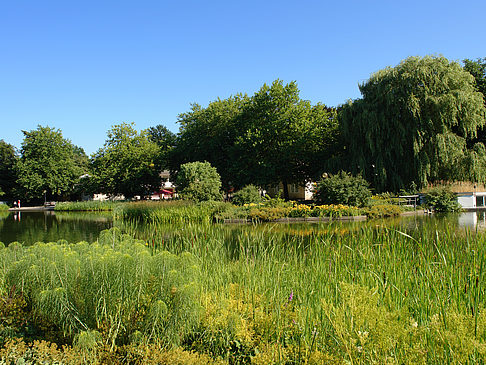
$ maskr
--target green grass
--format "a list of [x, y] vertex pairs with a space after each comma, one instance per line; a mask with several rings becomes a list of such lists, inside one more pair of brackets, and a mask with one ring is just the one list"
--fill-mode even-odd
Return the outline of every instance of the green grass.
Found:
[[220, 202], [207, 202], [195, 203], [188, 201], [178, 200], [166, 201], [160, 202], [144, 201], [127, 204], [119, 207], [114, 211], [114, 218], [122, 220], [129, 220], [149, 223], [166, 224], [174, 224], [191, 222], [195, 223], [212, 222], [214, 218], [218, 213], [230, 208], [232, 204]]
[[128, 203], [116, 201], [81, 201], [79, 202], [61, 202], [57, 203], [55, 207], [55, 211], [111, 211], [118, 207], [122, 206]]
[[[118, 229], [103, 232], [97, 245], [38, 244], [29, 249], [14, 245], [0, 251], [0, 286], [3, 298], [13, 291], [23, 295], [47, 323], [54, 323], [72, 337], [91, 329], [98, 331], [104, 343], [115, 347], [131, 342], [135, 334], [147, 342], [159, 341], [164, 344], [176, 345], [232, 363], [380, 363], [480, 363], [486, 360], [485, 270], [486, 238], [481, 232], [457, 231], [451, 226], [429, 226], [414, 230], [376, 223], [367, 225], [291, 226], [283, 225], [223, 226], [206, 223], [198, 224], [182, 221], [178, 224], [162, 224], [154, 221], [144, 224], [136, 220], [120, 223], [120, 228], [131, 234], [123, 236]], [[186, 305], [170, 299], [173, 288], [191, 287], [184, 295]], [[136, 234], [147, 246], [132, 238]]]

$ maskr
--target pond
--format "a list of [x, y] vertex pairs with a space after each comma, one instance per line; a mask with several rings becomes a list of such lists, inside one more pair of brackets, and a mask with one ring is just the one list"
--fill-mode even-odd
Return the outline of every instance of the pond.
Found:
[[[97, 239], [101, 231], [112, 227], [114, 223], [110, 212], [99, 213], [87, 212], [57, 212], [49, 211], [42, 212], [0, 213], [0, 241], [7, 245], [12, 242], [17, 241], [27, 245], [37, 242], [52, 242], [62, 239], [71, 242], [87, 241], [92, 242]], [[292, 236], [296, 235], [300, 236], [313, 235], [330, 230], [338, 234], [347, 234], [364, 226], [385, 226], [411, 233], [425, 229], [486, 229], [486, 216], [484, 212], [466, 212], [460, 214], [425, 216], [416, 216], [359, 222], [305, 223], [271, 223], [256, 225], [243, 225], [239, 224], [219, 225], [218, 229], [226, 231], [231, 235], [250, 229], [254, 231], [275, 231]], [[150, 240], [160, 236], [160, 229], [164, 229], [166, 238], [171, 236], [173, 232], [185, 231], [185, 227], [170, 226], [153, 228], [149, 226], [139, 225], [135, 227], [128, 227], [121, 225], [121, 228], [144, 240]]]
[[47, 211], [45, 212], [20, 212], [0, 213], [0, 241], [7, 245], [12, 242], [17, 241], [26, 245], [30, 245], [36, 242], [52, 242], [64, 239], [70, 242], [76, 242], [83, 241], [92, 242], [97, 239], [101, 231], [112, 227], [113, 221], [110, 213], [101, 213], [59, 212]]

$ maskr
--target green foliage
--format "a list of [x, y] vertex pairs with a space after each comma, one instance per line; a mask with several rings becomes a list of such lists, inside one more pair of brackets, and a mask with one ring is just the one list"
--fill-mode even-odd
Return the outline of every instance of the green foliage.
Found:
[[221, 188], [221, 179], [216, 169], [208, 162], [192, 162], [181, 165], [180, 169], [177, 175], [176, 184], [180, 196], [184, 199], [191, 200], [196, 202], [222, 199]]
[[429, 190], [425, 195], [425, 205], [430, 208], [437, 212], [453, 212], [460, 211], [461, 208], [457, 200], [457, 195], [445, 187], [438, 187]]
[[483, 95], [486, 98], [486, 58], [480, 58], [474, 61], [469, 59], [464, 59], [464, 69], [470, 73], [474, 77], [476, 86], [477, 88]]
[[193, 105], [191, 111], [180, 115], [179, 120], [181, 127], [176, 146], [171, 154], [172, 169], [176, 171], [181, 163], [192, 161], [207, 161], [216, 167], [222, 178], [224, 189], [232, 187], [240, 188], [249, 184], [256, 184], [260, 186], [274, 185], [280, 182], [299, 183], [319, 174], [323, 161], [331, 155], [335, 146], [337, 134], [336, 111], [321, 104], [312, 106], [309, 102], [300, 99], [296, 82], [285, 84], [280, 80], [276, 80], [270, 86], [265, 84], [254, 96], [238, 95], [227, 99], [211, 102], [206, 109], [198, 105]]
[[57, 211], [110, 211], [114, 210], [114, 208], [118, 206], [127, 203], [115, 201], [82, 201], [80, 202], [60, 202], [56, 203], [54, 210]]
[[[0, 250], [0, 314], [11, 321], [11, 330], [25, 336], [26, 340], [8, 340], [0, 350], [0, 362], [23, 361], [51, 363], [208, 363], [212, 362], [269, 364], [376, 363], [420, 364], [427, 363], [482, 363], [486, 357], [485, 271], [482, 264], [486, 255], [486, 236], [481, 232], [457, 232], [448, 226], [424, 225], [418, 229], [403, 231], [392, 225], [310, 225], [300, 226], [275, 224], [254, 226], [184, 225], [150, 225], [137, 227], [138, 235], [146, 234], [172, 252], [191, 251], [183, 255], [147, 250], [145, 246], [115, 230], [105, 231], [96, 245], [38, 244], [29, 248], [16, 244]], [[78, 329], [63, 348], [44, 341], [31, 342], [23, 322], [42, 324], [41, 337], [50, 328], [69, 328], [61, 322], [79, 324], [73, 314], [89, 328]], [[90, 308], [93, 316], [100, 315], [100, 321], [91, 326], [84, 313]], [[176, 299], [186, 285], [194, 285], [182, 303]], [[43, 311], [38, 305], [40, 298], [36, 294], [53, 298]], [[60, 314], [46, 315], [47, 306]], [[61, 345], [60, 332], [55, 342]]]
[[141, 242], [122, 234], [116, 229], [102, 232], [98, 242], [90, 245], [84, 242], [76, 244], [36, 244], [29, 247], [11, 246], [1, 251], [0, 260], [7, 266], [2, 266], [1, 277], [5, 279], [3, 288], [12, 288], [27, 301], [37, 315], [36, 323], [42, 322], [49, 326], [59, 326], [68, 337], [77, 336], [75, 342], [84, 346], [95, 346], [93, 330], [101, 333], [100, 339], [111, 346], [127, 343], [134, 331], [140, 331], [147, 337], [166, 344], [178, 344], [198, 318], [199, 308], [197, 301], [200, 270], [193, 256], [187, 253], [177, 256], [164, 251], [151, 256], [149, 249]]
[[403, 211], [401, 207], [397, 205], [393, 204], [375, 204], [365, 209], [365, 213], [368, 218], [385, 218], [399, 216]]
[[[61, 346], [55, 343], [44, 341], [27, 342], [22, 339], [12, 339], [7, 342], [4, 348], [0, 350], [0, 363], [5, 364], [58, 364], [75, 365], [84, 364], [101, 365], [106, 364], [119, 365], [123, 364], [172, 365], [224, 365], [224, 361], [212, 359], [209, 355], [195, 353], [187, 351], [180, 347], [164, 348], [157, 344], [136, 343], [118, 347], [114, 350], [103, 344], [96, 343], [96, 347], [79, 347], [78, 344], [71, 346], [65, 345]], [[94, 330], [83, 334], [84, 339], [91, 343], [96, 334]]]
[[233, 175], [232, 165], [236, 162], [231, 150], [239, 134], [241, 114], [249, 99], [246, 95], [238, 94], [227, 99], [212, 101], [205, 109], [197, 104], [192, 104], [190, 112], [179, 114], [178, 119], [180, 130], [175, 148], [170, 152], [171, 170], [178, 170], [180, 165], [193, 161], [209, 161], [221, 175], [224, 188], [228, 189], [232, 186], [237, 186], [238, 182]]
[[18, 183], [25, 193], [26, 198], [30, 199], [43, 197], [45, 193], [50, 197], [55, 197], [72, 192], [73, 187], [81, 175], [86, 172], [86, 157], [83, 150], [75, 146], [68, 140], [63, 138], [61, 131], [46, 127], [38, 126], [37, 130], [29, 131], [23, 131], [24, 135], [21, 151], [21, 157], [17, 164]]
[[13, 200], [15, 192], [17, 176], [16, 165], [18, 161], [18, 157], [16, 152], [15, 147], [7, 143], [0, 139], [0, 196], [2, 196], [2, 199]]
[[443, 57], [414, 57], [408, 58], [393, 68], [388, 67], [375, 73], [368, 81], [359, 86], [363, 98], [347, 104], [340, 109], [340, 125], [343, 141], [346, 145], [342, 161], [353, 173], [361, 173], [379, 191], [398, 191], [414, 181], [419, 188], [438, 180], [457, 180], [484, 181], [485, 159], [484, 144], [475, 141], [478, 129], [484, 127], [486, 111], [482, 94], [476, 90], [473, 77], [458, 64]]
[[150, 140], [146, 131], [138, 132], [134, 129], [133, 124], [121, 123], [123, 124], [113, 126], [107, 133], [107, 139], [103, 147], [97, 151], [92, 158], [92, 167], [94, 176], [92, 178], [93, 190], [99, 193], [104, 193], [113, 196], [122, 194], [128, 199], [137, 195], [144, 196], [151, 192], [160, 188], [161, 183], [161, 179], [159, 175], [161, 168], [158, 158], [159, 154], [159, 149], [158, 145]]
[[337, 174], [322, 179], [318, 182], [316, 190], [314, 194], [314, 198], [318, 203], [325, 204], [342, 204], [361, 207], [368, 205], [371, 197], [371, 193], [368, 182], [359, 175], [354, 177], [350, 174], [342, 171]]
[[248, 185], [234, 193], [232, 201], [234, 204], [239, 205], [254, 203], [258, 203], [262, 201], [262, 197], [259, 190], [256, 186], [252, 185]]
[[301, 183], [318, 175], [322, 168], [322, 162], [331, 156], [337, 136], [337, 123], [334, 110], [321, 104], [313, 106], [307, 101], [300, 99], [298, 87], [295, 81], [285, 85], [281, 80], [276, 80], [270, 86], [265, 84], [250, 100], [242, 114], [241, 130], [234, 146], [234, 155], [237, 156], [236, 161], [245, 161], [243, 166], [234, 165], [234, 175], [238, 184], [256, 183], [260, 186], [274, 185], [282, 182], [284, 187], [284, 198], [288, 199], [287, 185], [291, 183]]
[[149, 127], [147, 130], [149, 140], [157, 144], [159, 148], [158, 163], [163, 169], [169, 169], [169, 156], [171, 152], [176, 145], [177, 141], [177, 136], [167, 128], [162, 125], [158, 125], [154, 127]]
[[5, 204], [1, 203], [0, 204], [0, 211], [7, 211], [9, 208], [9, 206]]
[[277, 220], [288, 216], [291, 209], [290, 207], [284, 207], [279, 206], [275, 207], [265, 207], [251, 208], [248, 213], [248, 217], [250, 220], [268, 222]]
[[215, 201], [204, 201], [199, 203], [195, 203], [191, 201], [176, 200], [172, 201], [152, 202], [149, 201], [134, 202], [117, 206], [114, 212], [114, 217], [121, 220], [130, 221], [141, 221], [149, 223], [170, 223], [174, 224], [181, 223], [207, 223], [212, 222], [214, 218], [232, 207], [230, 203]]

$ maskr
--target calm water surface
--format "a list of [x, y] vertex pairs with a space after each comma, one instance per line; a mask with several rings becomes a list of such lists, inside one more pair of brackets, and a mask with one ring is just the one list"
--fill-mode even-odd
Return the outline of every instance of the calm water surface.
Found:
[[[66, 212], [50, 212], [0, 213], [0, 242], [7, 244], [16, 241], [29, 245], [38, 242], [54, 242], [62, 239], [72, 243], [82, 241], [93, 242], [98, 238], [100, 231], [113, 227], [113, 220], [110, 213]], [[393, 229], [398, 229], [411, 234], [415, 231], [426, 230], [459, 229], [486, 230], [486, 215], [482, 212], [468, 212], [449, 215], [417, 216], [358, 222], [309, 223], [297, 223], [293, 224], [271, 223], [259, 225], [227, 225], [217, 229], [224, 229], [231, 233], [240, 233], [245, 230], [279, 231], [291, 235], [301, 235], [312, 234], [324, 230], [333, 230], [341, 234], [352, 234], [354, 230], [359, 229], [364, 225], [381, 226], [385, 225]], [[140, 226], [135, 230], [141, 233], [134, 235], [149, 241], [150, 237], [143, 233], [148, 229], [151, 233], [154, 228]], [[163, 227], [168, 237], [175, 231], [182, 229], [172, 226]]]
[[59, 212], [48, 211], [46, 212], [40, 212], [0, 213], [0, 241], [7, 245], [12, 242], [17, 241], [27, 245], [37, 242], [53, 242], [64, 239], [70, 242], [76, 242], [83, 241], [92, 242], [96, 240], [100, 232], [105, 229], [111, 228], [113, 224], [111, 214], [101, 213]]

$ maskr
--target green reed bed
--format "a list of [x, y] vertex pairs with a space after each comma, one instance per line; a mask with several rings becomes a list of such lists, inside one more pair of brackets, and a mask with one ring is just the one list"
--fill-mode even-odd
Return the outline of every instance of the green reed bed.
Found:
[[[486, 357], [485, 273], [486, 239], [482, 233], [459, 232], [447, 226], [405, 230], [397, 226], [337, 224], [298, 229], [285, 225], [226, 226], [188, 223], [168, 225], [130, 221], [102, 234], [98, 243], [91, 246], [85, 243], [75, 245], [39, 244], [29, 248], [13, 245], [0, 251], [0, 287], [3, 298], [23, 298], [27, 304], [23, 309], [40, 336], [46, 337], [46, 327], [57, 342], [92, 336], [95, 350], [117, 352], [120, 363], [143, 344], [158, 343], [167, 351], [175, 346], [207, 358], [233, 364], [240, 363], [270, 364], [323, 363], [482, 363]], [[1, 335], [5, 339], [9, 330], [28, 337], [29, 331], [20, 324], [8, 328], [3, 321]], [[131, 234], [122, 236], [120, 229]], [[135, 234], [143, 241], [133, 240]]]
[[[252, 324], [265, 334], [263, 343], [276, 343], [282, 346], [280, 354], [271, 353], [281, 360], [312, 354], [317, 350], [331, 358], [366, 363], [373, 361], [412, 362], [477, 361], [485, 356], [484, 274], [485, 240], [484, 235], [468, 232], [459, 233], [446, 227], [439, 231], [430, 228], [409, 234], [395, 228], [366, 226], [351, 233], [339, 229], [311, 232], [305, 235], [292, 234], [273, 225], [257, 229], [253, 227], [225, 228], [210, 226], [185, 226], [171, 231], [158, 227], [159, 240], [153, 235], [151, 241], [175, 252], [186, 249], [201, 260], [204, 289], [220, 303], [232, 300], [232, 289], [236, 285], [242, 303], [260, 308], [271, 316], [271, 323], [261, 328], [257, 320]], [[250, 342], [245, 343], [250, 354], [255, 343]], [[233, 339], [241, 343], [242, 339], [234, 334]], [[295, 350], [299, 355], [288, 354]]]
[[164, 201], [160, 202], [144, 201], [132, 203], [117, 208], [114, 212], [114, 218], [122, 220], [130, 220], [142, 222], [162, 224], [175, 224], [189, 222], [199, 223], [204, 222], [212, 222], [216, 214], [229, 208], [232, 204], [220, 202], [210, 202], [194, 203], [189, 201], [177, 200], [172, 201]]
[[113, 211], [116, 207], [120, 207], [128, 203], [117, 201], [81, 201], [79, 202], [58, 202], [55, 207], [55, 211]]

